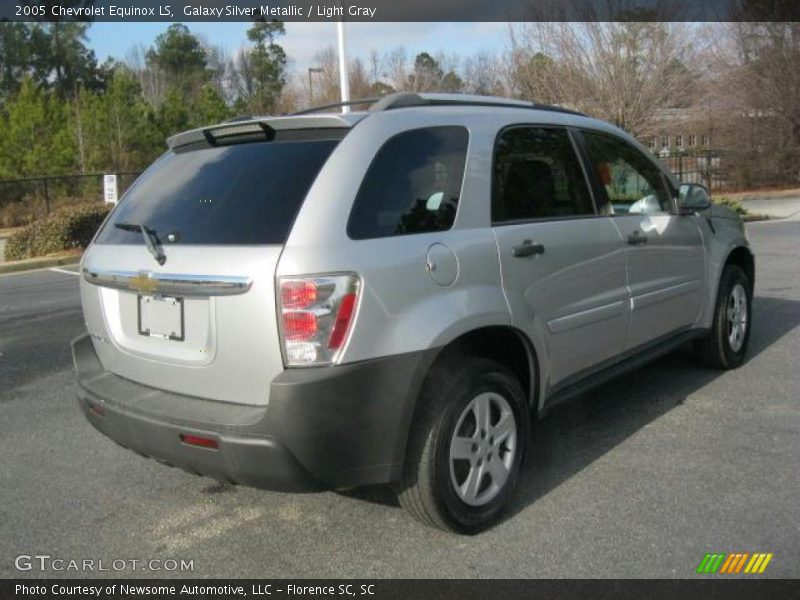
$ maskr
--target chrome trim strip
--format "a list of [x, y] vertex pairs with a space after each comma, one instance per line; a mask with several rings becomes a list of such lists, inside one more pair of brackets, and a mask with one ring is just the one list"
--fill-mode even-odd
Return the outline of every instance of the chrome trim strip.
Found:
[[632, 310], [634, 311], [643, 309], [659, 303], [665, 301], [673, 299], [677, 297], [697, 291], [702, 287], [702, 282], [698, 280], [692, 280], [687, 282], [683, 282], [669, 287], [643, 293], [632, 297]]
[[547, 322], [547, 328], [551, 333], [556, 334], [562, 333], [597, 322], [603, 321], [625, 313], [625, 300], [620, 300], [612, 303], [557, 318]]
[[252, 278], [241, 276], [185, 274], [155, 273], [144, 271], [137, 272], [131, 271], [105, 270], [82, 268], [83, 279], [91, 284], [110, 288], [149, 294], [173, 295], [182, 297], [187, 296], [225, 296], [242, 294], [248, 292], [253, 282]]

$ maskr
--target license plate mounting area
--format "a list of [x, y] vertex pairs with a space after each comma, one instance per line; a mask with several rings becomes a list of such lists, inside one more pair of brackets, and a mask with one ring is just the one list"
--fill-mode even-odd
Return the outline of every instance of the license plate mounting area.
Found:
[[185, 340], [184, 321], [184, 298], [156, 295], [138, 295], [138, 331], [140, 335], [181, 342]]

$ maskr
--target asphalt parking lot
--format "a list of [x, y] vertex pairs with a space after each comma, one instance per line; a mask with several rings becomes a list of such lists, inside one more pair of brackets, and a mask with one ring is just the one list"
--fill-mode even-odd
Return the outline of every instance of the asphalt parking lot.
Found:
[[81, 576], [77, 571], [16, 571], [13, 558], [22, 554], [46, 554], [67, 560], [164, 559], [193, 560], [193, 572], [125, 570], [84, 575], [133, 576], [260, 577], [691, 577], [706, 552], [769, 552], [775, 554], [764, 576], [799, 577], [800, 569], [800, 220], [749, 224], [749, 234], [757, 255], [757, 283], [749, 361], [736, 371], [721, 373], [694, 366], [692, 356], [680, 351], [579, 399], [533, 427], [532, 451], [509, 517], [495, 528], [471, 539], [427, 529], [409, 518], [383, 488], [295, 495], [224, 486], [156, 463], [123, 450], [88, 426], [75, 405], [69, 341], [83, 330], [76, 274], [48, 270], [0, 277], [0, 577]]

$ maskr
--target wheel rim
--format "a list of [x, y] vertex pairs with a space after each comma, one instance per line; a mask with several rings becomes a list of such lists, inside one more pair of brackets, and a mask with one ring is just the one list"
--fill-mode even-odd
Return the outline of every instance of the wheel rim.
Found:
[[727, 307], [728, 339], [730, 347], [734, 352], [738, 352], [743, 346], [748, 325], [747, 294], [742, 284], [736, 283], [732, 289], [728, 299]]
[[494, 499], [507, 484], [514, 462], [517, 449], [517, 427], [514, 414], [508, 401], [498, 393], [488, 392], [477, 396], [465, 407], [458, 420], [450, 443], [449, 462], [451, 482], [458, 497], [467, 504], [473, 506], [483, 505]]

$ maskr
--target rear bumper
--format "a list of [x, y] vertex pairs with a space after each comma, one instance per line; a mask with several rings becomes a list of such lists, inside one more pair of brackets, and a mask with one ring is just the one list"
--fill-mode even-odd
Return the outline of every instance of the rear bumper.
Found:
[[[417, 393], [435, 352], [421, 352], [332, 367], [286, 370], [271, 382], [269, 406], [263, 407], [220, 402], [166, 392], [119, 377], [103, 369], [88, 334], [72, 341], [78, 386], [78, 402], [93, 427], [125, 447], [168, 464], [223, 481], [269, 489], [300, 491], [390, 482], [399, 478]], [[216, 440], [218, 448], [210, 449], [184, 444], [180, 435], [193, 435]]]

